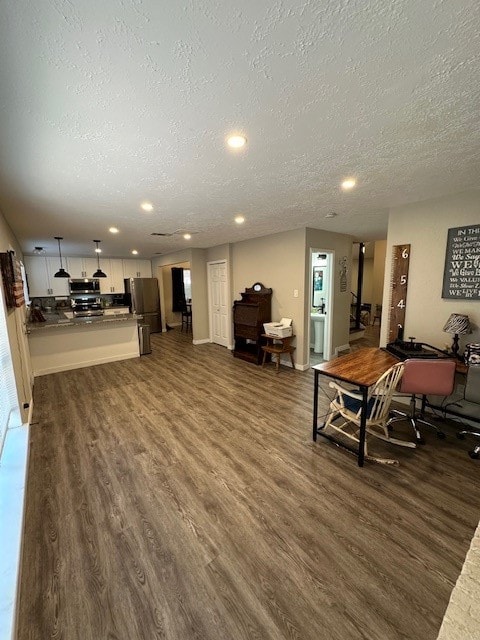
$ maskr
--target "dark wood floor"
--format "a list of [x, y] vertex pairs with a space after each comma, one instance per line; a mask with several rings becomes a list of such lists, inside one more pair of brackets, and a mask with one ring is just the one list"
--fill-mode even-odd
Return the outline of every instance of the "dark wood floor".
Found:
[[371, 463], [359, 470], [354, 457], [331, 444], [311, 442], [312, 373], [284, 368], [276, 376], [272, 364], [264, 369], [233, 358], [230, 352], [215, 345], [191, 346], [191, 337], [175, 331], [152, 337], [154, 353], [138, 359], [46, 376], [36, 380], [19, 615], [19, 640], [155, 640], [291, 640], [435, 640], [450, 595], [480, 516], [479, 464], [466, 456], [468, 445], [450, 437], [444, 442], [427, 433], [428, 444], [419, 450], [394, 449], [401, 465], [389, 467]]

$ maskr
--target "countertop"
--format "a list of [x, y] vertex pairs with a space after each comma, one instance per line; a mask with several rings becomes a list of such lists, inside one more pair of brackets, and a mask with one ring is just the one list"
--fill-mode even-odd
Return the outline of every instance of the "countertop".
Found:
[[27, 323], [27, 332], [34, 332], [54, 329], [56, 328], [76, 326], [83, 326], [95, 324], [103, 324], [115, 322], [115, 323], [136, 320], [141, 320], [144, 316], [136, 314], [128, 313], [105, 316], [96, 316], [76, 318], [69, 318], [61, 311], [51, 313], [43, 312], [46, 322], [31, 322]]

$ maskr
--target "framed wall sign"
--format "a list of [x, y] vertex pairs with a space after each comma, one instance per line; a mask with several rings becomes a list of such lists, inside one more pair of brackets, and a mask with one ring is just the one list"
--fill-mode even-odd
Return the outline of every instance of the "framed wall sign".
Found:
[[0, 265], [1, 277], [3, 284], [5, 295], [5, 299], [7, 308], [21, 307], [25, 303], [24, 298], [23, 283], [21, 271], [20, 262], [16, 259], [13, 251], [8, 251], [0, 253]]
[[442, 293], [442, 298], [472, 300], [480, 301], [480, 225], [471, 225], [462, 227], [450, 228], [448, 232]]

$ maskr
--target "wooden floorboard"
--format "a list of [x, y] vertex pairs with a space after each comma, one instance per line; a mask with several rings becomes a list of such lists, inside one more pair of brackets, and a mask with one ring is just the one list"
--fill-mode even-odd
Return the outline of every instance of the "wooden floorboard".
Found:
[[[311, 441], [313, 374], [282, 367], [277, 376], [272, 365], [262, 368], [234, 358], [225, 348], [208, 344], [192, 347], [191, 336], [172, 331], [152, 336], [153, 353], [140, 358], [41, 377], [35, 383], [19, 613], [18, 640], [191, 640], [407, 640], [434, 640], [480, 515], [479, 464], [466, 455], [468, 444], [455, 440], [453, 427], [446, 427], [449, 437], [444, 442], [426, 431], [426, 447], [411, 450], [390, 446], [389, 453], [401, 462], [395, 468], [371, 463], [359, 470], [354, 457], [329, 443]], [[320, 407], [326, 410], [328, 389], [322, 390]]]

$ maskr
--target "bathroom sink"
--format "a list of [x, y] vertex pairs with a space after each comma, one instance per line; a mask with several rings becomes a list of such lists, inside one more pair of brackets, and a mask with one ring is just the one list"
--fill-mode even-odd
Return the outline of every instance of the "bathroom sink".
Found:
[[323, 353], [324, 335], [324, 327], [326, 314], [316, 313], [311, 313], [311, 320], [314, 324], [314, 353]]

